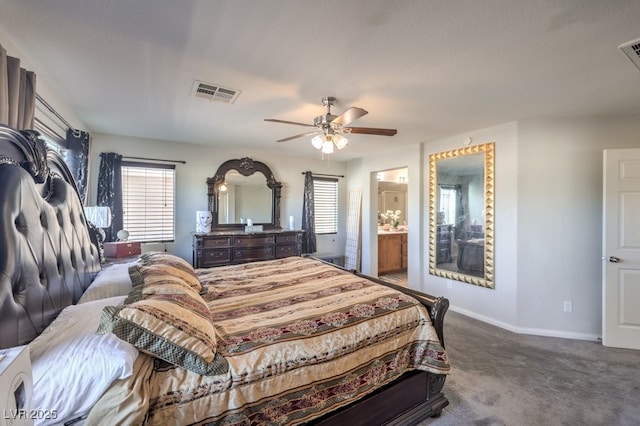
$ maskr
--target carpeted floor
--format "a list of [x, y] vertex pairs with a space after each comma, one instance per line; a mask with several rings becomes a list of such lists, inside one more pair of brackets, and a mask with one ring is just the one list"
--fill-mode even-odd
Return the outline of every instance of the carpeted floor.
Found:
[[587, 425], [640, 425], [640, 351], [609, 348], [595, 342], [516, 334], [450, 311], [445, 316], [445, 343], [452, 366], [452, 371], [444, 386], [444, 392], [450, 403], [439, 418], [424, 420], [419, 426], [508, 425], [524, 426], [531, 425]]

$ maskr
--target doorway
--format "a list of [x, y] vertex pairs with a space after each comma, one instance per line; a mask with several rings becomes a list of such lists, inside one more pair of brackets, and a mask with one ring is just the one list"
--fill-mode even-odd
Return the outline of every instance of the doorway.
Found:
[[378, 263], [378, 276], [387, 281], [407, 286], [408, 240], [408, 167], [377, 172], [377, 225]]

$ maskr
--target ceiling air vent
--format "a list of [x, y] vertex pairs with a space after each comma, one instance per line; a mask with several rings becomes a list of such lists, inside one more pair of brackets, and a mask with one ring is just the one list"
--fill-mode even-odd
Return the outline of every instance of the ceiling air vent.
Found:
[[194, 83], [192, 94], [197, 97], [203, 98], [212, 101], [227, 103], [233, 104], [241, 92], [239, 90], [221, 87], [215, 84], [201, 82], [196, 80]]
[[619, 47], [627, 56], [634, 64], [640, 71], [640, 38], [635, 40], [625, 43], [619, 46]]

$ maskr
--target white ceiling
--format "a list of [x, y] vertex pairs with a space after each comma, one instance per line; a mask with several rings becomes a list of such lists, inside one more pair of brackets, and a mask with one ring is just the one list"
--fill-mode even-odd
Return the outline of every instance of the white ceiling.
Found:
[[[279, 144], [275, 140], [306, 131], [303, 127], [263, 122], [264, 117], [309, 123], [324, 111], [320, 98], [330, 95], [339, 99], [331, 112], [338, 113], [353, 105], [369, 110], [369, 114], [354, 122], [355, 126], [398, 128], [394, 137], [350, 135], [350, 145], [333, 158], [344, 161], [377, 150], [424, 142], [519, 119], [600, 114], [640, 113], [640, 72], [617, 47], [640, 36], [640, 0], [246, 0], [0, 0], [0, 27], [34, 66], [39, 78], [58, 90], [57, 96], [76, 112], [90, 131], [203, 144], [285, 149], [295, 155], [321, 157], [306, 137]], [[243, 91], [233, 105], [211, 102], [190, 95], [195, 79]]]

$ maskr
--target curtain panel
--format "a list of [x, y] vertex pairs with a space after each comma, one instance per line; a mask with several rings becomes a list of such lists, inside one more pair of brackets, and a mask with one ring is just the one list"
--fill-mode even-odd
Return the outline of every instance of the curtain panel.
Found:
[[314, 194], [313, 177], [312, 172], [308, 171], [303, 174], [305, 175], [304, 182], [303, 208], [302, 217], [302, 230], [304, 230], [302, 241], [302, 253], [305, 254], [314, 253], [316, 250], [316, 235], [314, 231], [314, 225], [315, 221], [314, 214]]
[[468, 239], [464, 237], [466, 218], [466, 212], [464, 196], [462, 191], [462, 187], [459, 183], [455, 185], [456, 197], [456, 212], [455, 235], [455, 239]]
[[110, 207], [112, 216], [111, 227], [105, 229], [105, 242], [117, 241], [117, 232], [123, 228], [122, 180], [121, 169], [122, 155], [110, 152], [100, 154], [101, 159], [98, 179], [97, 200], [97, 205]]
[[90, 137], [89, 133], [75, 129], [68, 129], [66, 137], [66, 147], [67, 149], [65, 161], [71, 172], [75, 180], [82, 201], [86, 206], [88, 164]]
[[14, 57], [8, 56], [6, 50], [0, 44], [0, 124], [4, 124], [18, 130], [32, 130], [34, 123], [35, 107], [36, 85], [36, 77], [35, 73], [20, 67], [20, 59]]

